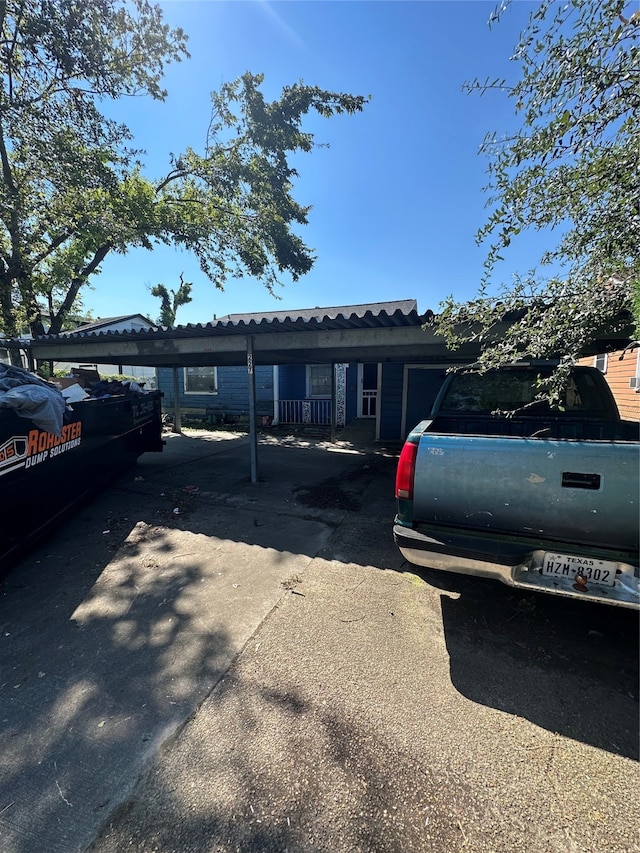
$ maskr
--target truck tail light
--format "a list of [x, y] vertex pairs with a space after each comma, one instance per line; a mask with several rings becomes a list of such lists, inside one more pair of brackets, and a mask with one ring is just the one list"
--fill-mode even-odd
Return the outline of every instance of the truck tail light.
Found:
[[396, 475], [396, 482], [395, 495], [397, 499], [406, 500], [413, 500], [413, 491], [415, 464], [418, 446], [415, 442], [406, 441], [402, 450], [398, 464]]

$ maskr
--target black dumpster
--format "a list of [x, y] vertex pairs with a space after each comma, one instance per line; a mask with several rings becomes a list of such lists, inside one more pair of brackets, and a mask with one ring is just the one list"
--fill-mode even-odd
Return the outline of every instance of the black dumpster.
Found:
[[66, 411], [60, 435], [41, 429], [30, 420], [6, 409], [0, 410], [0, 575], [33, 543], [44, 535], [74, 507], [134, 463], [141, 453], [162, 451], [161, 393], [156, 391], [90, 399], [72, 403], [72, 411]]

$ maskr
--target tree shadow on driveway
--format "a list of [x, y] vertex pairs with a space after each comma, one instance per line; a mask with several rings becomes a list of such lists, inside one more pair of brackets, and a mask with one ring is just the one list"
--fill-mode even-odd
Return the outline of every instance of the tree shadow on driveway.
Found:
[[189, 599], [189, 589], [206, 581], [196, 560], [179, 556], [172, 539], [159, 530], [155, 531], [154, 552], [164, 554], [162, 565], [142, 554], [131, 539], [129, 551], [114, 563], [82, 565], [82, 553], [61, 566], [52, 554], [37, 551], [45, 565], [32, 564], [11, 574], [5, 582], [0, 608], [2, 656], [2, 729], [0, 740], [3, 758], [0, 774], [0, 849], [17, 853], [83, 850], [116, 801], [133, 785], [143, 762], [177, 728], [209, 691], [231, 660], [229, 637], [217, 624], [202, 626]]

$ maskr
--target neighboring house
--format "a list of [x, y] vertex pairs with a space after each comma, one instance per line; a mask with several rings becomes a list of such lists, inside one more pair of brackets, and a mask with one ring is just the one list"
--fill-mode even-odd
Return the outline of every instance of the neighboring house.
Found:
[[[335, 377], [336, 422], [339, 427], [359, 418], [376, 420], [376, 438], [383, 440], [398, 440], [405, 437], [409, 430], [429, 413], [433, 401], [446, 375], [446, 364], [391, 363], [354, 363], [334, 365]], [[323, 363], [256, 366], [256, 416], [269, 423], [298, 425], [331, 424], [332, 365]], [[181, 367], [176, 373], [170, 368], [158, 368], [158, 388], [164, 393], [163, 406], [168, 412], [175, 408], [175, 384], [177, 379], [180, 409], [186, 415], [196, 415], [217, 421], [243, 419], [248, 416], [249, 380], [246, 366]], [[415, 299], [381, 303], [247, 314], [234, 314], [213, 319], [215, 323], [228, 324], [305, 322], [343, 316], [347, 325], [349, 319], [381, 314], [391, 316], [398, 311], [420, 323]]]
[[622, 418], [626, 420], [640, 421], [640, 342], [635, 342], [623, 350], [579, 359], [578, 364], [597, 367], [604, 375], [612, 391]]
[[62, 332], [61, 334], [114, 332], [145, 330], [151, 330], [159, 327], [154, 323], [142, 314], [133, 314], [107, 318], [101, 318], [89, 323], [83, 324], [66, 333]]
[[[142, 314], [134, 314], [107, 318], [102, 318], [61, 333], [61, 335], [67, 335], [79, 333], [91, 334], [95, 333], [152, 330], [159, 327]], [[114, 375], [118, 374], [131, 377], [140, 382], [144, 382], [146, 389], [156, 389], [156, 369], [151, 367], [121, 364], [100, 364], [69, 362], [54, 362], [54, 371], [74, 368], [97, 369], [103, 375]]]
[[[16, 348], [15, 346], [11, 346], [10, 342], [6, 340], [0, 339], [0, 364], [8, 365], [12, 364], [11, 355], [11, 350]], [[22, 367], [28, 368], [27, 360], [23, 350], [19, 350]]]

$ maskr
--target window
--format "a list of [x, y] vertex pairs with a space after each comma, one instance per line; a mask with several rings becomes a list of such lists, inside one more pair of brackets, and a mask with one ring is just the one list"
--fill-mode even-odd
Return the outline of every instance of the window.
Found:
[[307, 397], [331, 397], [331, 377], [332, 365], [308, 365], [307, 370]]
[[186, 394], [217, 394], [217, 368], [214, 366], [207, 366], [203, 367], [186, 367], [184, 370], [184, 390]]
[[595, 356], [594, 362], [594, 366], [598, 369], [604, 374], [607, 372], [607, 363], [608, 359], [607, 354], [602, 354]]
[[545, 401], [535, 401], [538, 390], [536, 384], [538, 377], [544, 378], [549, 372], [534, 368], [516, 368], [497, 372], [458, 374], [443, 396], [440, 406], [441, 413], [465, 411], [488, 414], [497, 410], [510, 411], [520, 415], [548, 413], [558, 417], [583, 413], [593, 416], [597, 415], [606, 416], [607, 410], [606, 401], [600, 394], [591, 374], [578, 372], [570, 378], [559, 410], [551, 410]]

